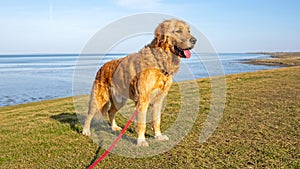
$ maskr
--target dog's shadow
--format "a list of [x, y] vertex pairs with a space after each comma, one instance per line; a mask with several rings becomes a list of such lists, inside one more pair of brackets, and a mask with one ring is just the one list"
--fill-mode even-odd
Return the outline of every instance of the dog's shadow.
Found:
[[63, 124], [69, 124], [71, 129], [74, 131], [78, 132], [76, 133], [81, 133], [82, 131], [82, 127], [78, 119], [80, 118], [84, 118], [83, 116], [81, 117], [77, 117], [76, 113], [60, 113], [62, 114], [52, 115], [51, 118], [58, 121]]
[[[87, 167], [94, 163], [100, 156], [101, 154], [101, 150], [104, 146], [104, 140], [109, 138], [107, 137], [113, 138], [107, 142], [106, 141], [106, 146], [108, 146], [112, 143], [115, 138], [120, 134], [120, 131], [112, 131], [109, 124], [104, 121], [106, 120], [102, 119], [100, 120], [93, 120], [91, 125], [93, 128], [92, 136], [90, 138], [95, 142], [99, 145], [98, 146], [97, 150], [96, 150], [93, 158]], [[85, 119], [85, 115], [79, 115], [75, 113], [70, 113], [64, 112], [66, 113], [62, 113], [55, 115], [49, 116], [53, 119], [58, 121], [63, 124], [68, 124], [72, 130], [78, 133], [78, 134], [82, 134], [82, 130], [83, 128], [80, 122]], [[120, 142], [121, 146], [125, 146], [135, 148], [136, 144], [136, 138], [124, 135], [122, 138], [125, 142], [121, 143]], [[127, 132], [131, 135], [135, 135], [136, 134], [133, 128], [128, 128]], [[148, 134], [146, 134], [146, 137], [152, 137]], [[120, 125], [120, 127], [124, 127], [125, 123], [124, 125]], [[125, 143], [130, 143], [128, 144]]]
[[[67, 113], [65, 112], [60, 114], [49, 116], [53, 119], [58, 121], [63, 124], [69, 124], [69, 125], [71, 129], [79, 134], [82, 134], [82, 130], [83, 128], [81, 123], [79, 122], [83, 122], [85, 118], [85, 116], [74, 113]], [[120, 134], [120, 132], [112, 131], [109, 124], [103, 119], [99, 119], [101, 120], [92, 120], [91, 127], [93, 127], [97, 136], [99, 138], [101, 138], [101, 135], [98, 133], [105, 132], [109, 134], [118, 135]], [[130, 142], [134, 143], [137, 141], [134, 139], [132, 139], [128, 137], [123, 137], [123, 139], [125, 139]], [[130, 128], [126, 131], [132, 134], [133, 134], [136, 132]], [[100, 140], [102, 139], [99, 139], [99, 145], [101, 145], [102, 140], [101, 142]], [[119, 127], [123, 127], [125, 126], [121, 126]]]

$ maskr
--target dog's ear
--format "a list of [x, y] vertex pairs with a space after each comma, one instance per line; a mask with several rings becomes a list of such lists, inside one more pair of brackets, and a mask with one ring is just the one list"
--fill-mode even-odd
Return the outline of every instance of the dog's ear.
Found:
[[162, 42], [164, 39], [164, 33], [165, 35], [164, 30], [164, 24], [162, 23], [160, 24], [159, 24], [155, 30], [155, 37], [158, 42], [156, 43]]
[[169, 20], [167, 20], [158, 25], [156, 29], [155, 30], [155, 44], [153, 44], [157, 47], [160, 47], [165, 48], [168, 43], [168, 32], [166, 32], [168, 29], [169, 24]]
[[158, 37], [159, 37], [159, 35], [167, 36], [169, 32], [166, 32], [171, 28], [169, 28], [170, 26], [170, 22], [172, 21], [168, 20], [165, 20], [165, 21], [159, 24], [155, 30], [155, 36]]

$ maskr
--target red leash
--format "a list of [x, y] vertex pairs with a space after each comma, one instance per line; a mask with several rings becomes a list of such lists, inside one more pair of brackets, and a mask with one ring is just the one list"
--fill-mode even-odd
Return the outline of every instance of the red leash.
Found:
[[136, 115], [138, 111], [136, 109], [133, 114], [123, 129], [119, 135], [114, 141], [110, 147], [98, 158], [95, 162], [90, 165], [87, 169], [92, 169], [100, 162], [104, 159], [115, 146], [117, 143], [121, 138], [124, 134], [125, 133], [129, 126], [132, 122]]

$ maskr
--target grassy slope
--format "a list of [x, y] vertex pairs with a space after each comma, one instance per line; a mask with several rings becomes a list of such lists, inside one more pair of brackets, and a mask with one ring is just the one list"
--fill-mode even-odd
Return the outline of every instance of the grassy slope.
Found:
[[[168, 168], [172, 167], [179, 168], [214, 168], [265, 168], [276, 168], [280, 167], [293, 168], [300, 168], [300, 128], [299, 124], [300, 118], [300, 67], [286, 68], [227, 76], [227, 101], [224, 115], [215, 133], [203, 145], [198, 142], [200, 133], [208, 111], [210, 97], [209, 80], [205, 79], [198, 80], [201, 94], [201, 105], [198, 117], [191, 132], [176, 146], [166, 153], [147, 158], [133, 159], [110, 154], [96, 167], [103, 168]], [[90, 139], [79, 134], [82, 128], [78, 123], [74, 110], [72, 98], [67, 98], [22, 105], [0, 108], [1, 133], [0, 158], [0, 168], [85, 168], [105, 151], [93, 143]], [[172, 121], [172, 109], [165, 109], [162, 128], [167, 128]], [[176, 100], [176, 85], [170, 92], [169, 98]], [[133, 134], [134, 129], [132, 124], [127, 134]], [[127, 121], [123, 120], [119, 123], [124, 125]]]

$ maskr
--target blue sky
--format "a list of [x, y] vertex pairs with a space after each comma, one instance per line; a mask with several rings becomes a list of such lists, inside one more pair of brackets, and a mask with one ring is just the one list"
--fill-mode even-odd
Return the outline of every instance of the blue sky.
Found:
[[[300, 1], [294, 0], [200, 0], [193, 1], [173, 0], [92, 0], [86, 1], [82, 0], [9, 0], [0, 2], [0, 54], [15, 53], [79, 53], [87, 42], [95, 33], [108, 24], [123, 17], [146, 12], [152, 12], [168, 14], [184, 20], [193, 25], [205, 35], [216, 49], [217, 52], [243, 52], [266, 51], [300, 51], [300, 9]], [[132, 52], [133, 48], [128, 48], [127, 52]]]

